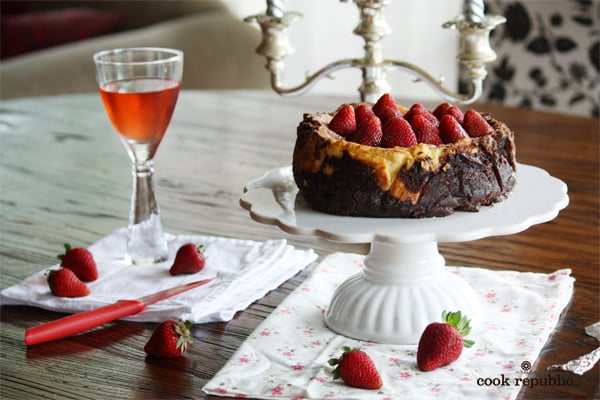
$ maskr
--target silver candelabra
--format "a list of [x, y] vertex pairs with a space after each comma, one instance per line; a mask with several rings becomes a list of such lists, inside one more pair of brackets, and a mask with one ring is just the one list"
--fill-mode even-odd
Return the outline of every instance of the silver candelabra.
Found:
[[[441, 79], [437, 79], [421, 68], [408, 62], [384, 59], [381, 40], [392, 32], [384, 17], [384, 9], [392, 0], [353, 0], [359, 9], [360, 14], [358, 26], [352, 31], [364, 39], [364, 57], [359, 59], [344, 59], [330, 63], [307, 77], [304, 82], [294, 87], [284, 87], [282, 77], [285, 66], [284, 58], [294, 52], [286, 34], [291, 22], [302, 16], [296, 12], [284, 12], [283, 7], [283, 0], [267, 0], [267, 13], [254, 15], [245, 18], [246, 22], [256, 22], [261, 26], [262, 40], [256, 51], [267, 59], [266, 67], [270, 73], [271, 86], [279, 94], [285, 96], [301, 95], [315, 85], [318, 80], [329, 75], [338, 70], [348, 68], [360, 68], [362, 72], [362, 84], [358, 87], [361, 101], [375, 102], [382, 94], [389, 92], [391, 88], [386, 79], [387, 70], [398, 69], [403, 70], [414, 75], [417, 79], [425, 82], [449, 101], [467, 104], [474, 102], [481, 96], [483, 80], [488, 76], [485, 64], [494, 60], [496, 56], [489, 43], [489, 34], [497, 26], [507, 21], [504, 17], [496, 15], [484, 15], [483, 0], [465, 0], [463, 14], [443, 24], [443, 28], [454, 28], [460, 32], [460, 46], [457, 59], [464, 67], [466, 76], [470, 81], [470, 91], [464, 95], [443, 86]], [[349, 0], [339, 0], [344, 3]]]

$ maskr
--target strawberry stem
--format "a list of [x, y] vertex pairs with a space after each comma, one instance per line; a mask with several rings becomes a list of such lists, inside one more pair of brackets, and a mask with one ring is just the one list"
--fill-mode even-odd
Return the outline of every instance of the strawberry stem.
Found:
[[175, 346], [180, 349], [182, 354], [187, 351], [188, 345], [194, 342], [194, 339], [191, 333], [192, 322], [188, 321], [182, 322], [184, 321], [179, 320], [174, 327], [175, 332], [177, 333], [179, 337]]
[[66, 253], [57, 255], [57, 258], [61, 261], [72, 248], [72, 246], [68, 243], [64, 243], [65, 252]]
[[[332, 358], [328, 360], [328, 364], [331, 366], [337, 366], [343, 356], [343, 354], [338, 358]], [[343, 353], [345, 353], [356, 350], [360, 350], [360, 347], [352, 348], [349, 346], [344, 346], [342, 347]], [[336, 367], [332, 372], [333, 375], [333, 379], [337, 379], [340, 378], [340, 373], [338, 368]]]
[[[451, 312], [443, 311], [442, 316], [442, 321], [452, 326], [464, 337], [470, 334], [471, 328], [470, 324], [471, 320], [467, 318], [467, 316], [462, 315], [461, 311]], [[464, 342], [464, 347], [470, 348], [475, 342], [474, 341], [465, 339]]]

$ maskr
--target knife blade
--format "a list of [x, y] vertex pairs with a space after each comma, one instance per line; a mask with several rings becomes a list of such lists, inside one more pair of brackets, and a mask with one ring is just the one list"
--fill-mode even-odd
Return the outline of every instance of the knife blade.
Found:
[[92, 310], [82, 312], [74, 314], [40, 325], [30, 328], [25, 331], [24, 340], [26, 345], [28, 346], [59, 339], [83, 332], [98, 326], [118, 319], [126, 316], [138, 314], [143, 311], [146, 306], [206, 284], [214, 280], [214, 278], [210, 278], [188, 283], [171, 288], [136, 299], [128, 300], [120, 300], [112, 304]]

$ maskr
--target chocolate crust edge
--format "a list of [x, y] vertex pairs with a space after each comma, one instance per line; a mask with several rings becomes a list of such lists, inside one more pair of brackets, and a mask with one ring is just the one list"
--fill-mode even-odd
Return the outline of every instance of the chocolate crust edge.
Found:
[[[492, 118], [489, 114], [482, 114], [494, 129], [493, 134], [479, 138], [470, 138], [469, 151], [461, 151], [461, 148], [451, 149], [441, 158], [439, 168], [431, 170], [423, 169], [420, 163], [415, 163], [408, 168], [402, 168], [396, 176], [409, 191], [415, 193], [415, 197], [408, 200], [401, 199], [379, 186], [376, 169], [353, 158], [348, 150], [343, 150], [335, 156], [326, 155], [324, 150], [337, 140], [343, 140], [327, 128], [320, 117], [306, 113], [297, 130], [297, 138], [293, 156], [293, 175], [301, 193], [313, 209], [326, 213], [345, 216], [418, 218], [447, 216], [458, 210], [476, 212], [483, 206], [488, 206], [506, 199], [516, 184], [516, 170], [514, 134], [505, 124]], [[322, 159], [320, 166], [314, 172], [307, 168], [307, 160]], [[364, 147], [367, 152], [375, 148]]]

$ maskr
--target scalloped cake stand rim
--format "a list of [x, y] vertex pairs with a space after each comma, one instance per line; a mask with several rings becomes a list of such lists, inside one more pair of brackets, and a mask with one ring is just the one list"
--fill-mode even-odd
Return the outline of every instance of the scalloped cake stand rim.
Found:
[[567, 186], [540, 168], [518, 164], [517, 184], [510, 198], [492, 207], [484, 207], [478, 213], [457, 212], [447, 217], [418, 219], [344, 217], [326, 214], [312, 210], [298, 194], [290, 166], [269, 170], [262, 176], [247, 183], [239, 202], [257, 222], [278, 226], [287, 233], [317, 236], [339, 242], [357, 243], [370, 242], [371, 250], [365, 258], [362, 272], [349, 277], [334, 293], [324, 318], [329, 328], [338, 333], [355, 339], [394, 344], [416, 344], [427, 323], [438, 320], [443, 310], [460, 310], [471, 318], [474, 333], [482, 326], [486, 316], [475, 291], [463, 278], [446, 271], [444, 257], [438, 252], [438, 241], [454, 242], [472, 240], [488, 236], [517, 233], [532, 225], [553, 219], [568, 203]]
[[460, 242], [474, 240], [497, 235], [506, 235], [520, 232], [534, 225], [554, 219], [568, 204], [567, 185], [540, 168], [523, 164], [517, 164], [517, 183], [510, 197], [498, 204], [482, 208], [477, 212], [457, 212], [446, 217], [413, 219], [409, 218], [373, 218], [340, 216], [327, 214], [313, 210], [298, 194], [298, 189], [293, 180], [290, 166], [276, 168], [268, 171], [262, 176], [247, 183], [240, 199], [241, 206], [249, 211], [252, 218], [259, 222], [276, 226], [288, 233], [321, 237], [332, 241], [348, 243], [370, 243], [375, 240], [396, 243], [437, 242]]

